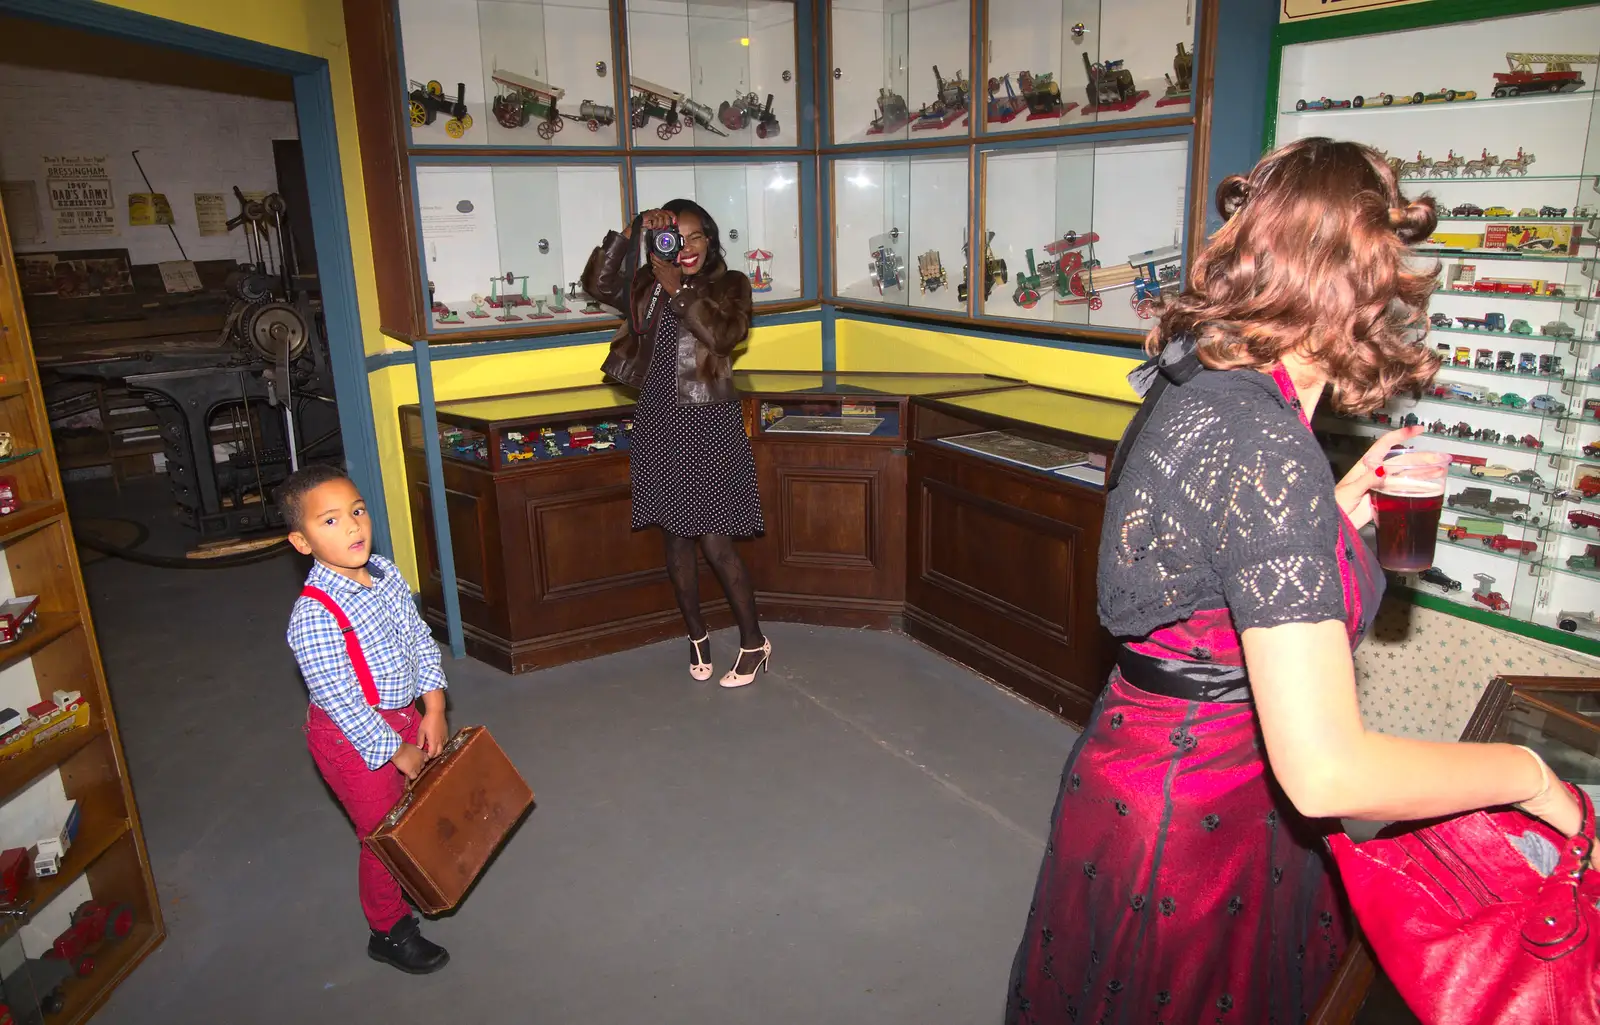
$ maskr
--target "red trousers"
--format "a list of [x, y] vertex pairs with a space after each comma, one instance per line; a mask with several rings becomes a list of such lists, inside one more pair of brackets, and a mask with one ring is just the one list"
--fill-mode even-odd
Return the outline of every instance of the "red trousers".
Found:
[[[405, 776], [390, 762], [375, 770], [369, 769], [337, 725], [315, 704], [308, 708], [305, 730], [311, 754], [320, 772], [348, 814], [359, 840], [372, 832], [405, 792]], [[358, 886], [362, 909], [372, 929], [385, 933], [410, 912], [400, 886], [389, 871], [363, 844], [360, 848]], [[421, 715], [412, 707], [378, 711], [405, 743], [416, 744]]]

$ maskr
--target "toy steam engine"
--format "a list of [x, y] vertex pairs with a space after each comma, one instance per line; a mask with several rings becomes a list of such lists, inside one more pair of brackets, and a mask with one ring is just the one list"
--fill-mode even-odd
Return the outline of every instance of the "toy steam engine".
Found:
[[1138, 90], [1132, 75], [1123, 65], [1122, 59], [1093, 63], [1085, 52], [1082, 56], [1088, 82], [1086, 91], [1089, 104], [1082, 111], [1086, 114], [1104, 111], [1121, 111], [1131, 109], [1148, 95], [1147, 91]]
[[773, 94], [768, 93], [764, 106], [755, 92], [749, 92], [732, 102], [725, 101], [720, 104], [718, 111], [718, 120], [731, 131], [739, 131], [754, 121], [756, 137], [764, 139], [777, 134], [780, 127], [778, 117], [772, 113]]

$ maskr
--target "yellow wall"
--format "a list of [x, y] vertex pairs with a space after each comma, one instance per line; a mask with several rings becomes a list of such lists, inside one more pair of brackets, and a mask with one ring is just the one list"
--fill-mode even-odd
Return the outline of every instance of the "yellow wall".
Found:
[[1145, 358], [1131, 347], [1126, 357], [1051, 348], [1034, 344], [986, 339], [921, 328], [840, 319], [836, 326], [836, 358], [838, 370], [916, 372], [978, 372], [1025, 380], [1034, 384], [1137, 402], [1137, 396], [1125, 381], [1126, 374]]

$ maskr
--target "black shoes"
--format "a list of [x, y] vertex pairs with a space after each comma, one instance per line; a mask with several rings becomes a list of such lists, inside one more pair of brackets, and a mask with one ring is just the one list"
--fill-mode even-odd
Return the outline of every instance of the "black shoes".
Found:
[[409, 915], [395, 924], [387, 934], [372, 931], [368, 951], [371, 958], [411, 974], [427, 974], [438, 970], [447, 964], [450, 954], [444, 949], [421, 936], [419, 924], [415, 916]]

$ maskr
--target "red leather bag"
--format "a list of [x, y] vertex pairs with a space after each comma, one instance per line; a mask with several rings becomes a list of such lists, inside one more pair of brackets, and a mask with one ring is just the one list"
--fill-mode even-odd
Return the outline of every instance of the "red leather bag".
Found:
[[1600, 1025], [1600, 874], [1587, 866], [1595, 837], [1595, 811], [1587, 795], [1571, 786], [1583, 809], [1583, 829], [1577, 837], [1565, 838], [1542, 822], [1515, 810], [1481, 811], [1427, 824], [1413, 824], [1361, 844], [1340, 833], [1328, 839], [1351, 904], [1370, 948], [1399, 993], [1424, 1025]]

